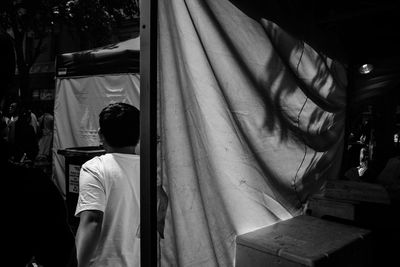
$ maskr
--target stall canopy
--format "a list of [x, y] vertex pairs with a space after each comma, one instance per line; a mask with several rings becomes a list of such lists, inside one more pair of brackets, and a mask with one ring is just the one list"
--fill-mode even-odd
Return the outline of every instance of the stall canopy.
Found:
[[100, 48], [72, 53], [68, 53], [57, 56], [56, 65], [58, 77], [95, 75], [119, 73], [139, 73], [140, 49], [140, 38], [135, 38], [122, 42], [108, 45]]
[[91, 50], [58, 55], [56, 65], [56, 86], [54, 112], [53, 165], [53, 178], [62, 193], [66, 195], [66, 191], [73, 192], [77, 191], [75, 174], [71, 173], [69, 177], [69, 184], [65, 184], [65, 166], [64, 157], [56, 152], [61, 149], [76, 147], [99, 146], [99, 139], [97, 134], [98, 128], [98, 115], [105, 106], [112, 102], [123, 102], [131, 104], [139, 108], [140, 101], [139, 92], [140, 84], [139, 69], [140, 39], [137, 38]]

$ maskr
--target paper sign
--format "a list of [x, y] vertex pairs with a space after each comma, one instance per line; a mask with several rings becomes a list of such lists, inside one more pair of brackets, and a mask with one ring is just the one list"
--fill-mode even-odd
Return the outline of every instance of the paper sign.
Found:
[[69, 164], [69, 192], [72, 193], [79, 193], [79, 175], [81, 166], [79, 165]]

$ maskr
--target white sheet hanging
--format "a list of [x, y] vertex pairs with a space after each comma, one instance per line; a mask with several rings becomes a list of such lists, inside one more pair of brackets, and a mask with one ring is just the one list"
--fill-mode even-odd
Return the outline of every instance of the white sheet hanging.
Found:
[[53, 158], [53, 179], [63, 194], [66, 195], [64, 165], [65, 158], [57, 153], [58, 150], [72, 147], [91, 146], [99, 146], [99, 139], [97, 133], [99, 127], [98, 120], [98, 116], [101, 110], [110, 103], [115, 102], [123, 102], [131, 104], [140, 109], [140, 81], [139, 74], [120, 74], [116, 75], [107, 75], [82, 77], [58, 78], [56, 81], [56, 88], [54, 112], [54, 121]]
[[247, 16], [226, 0], [172, 0], [159, 2], [159, 37], [159, 70], [161, 158], [161, 180], [169, 199], [165, 228], [165, 239], [161, 240], [161, 266], [234, 266], [235, 240], [237, 235], [290, 218], [299, 213], [308, 195], [316, 191], [325, 179], [336, 178], [341, 161], [345, 110], [345, 96], [346, 78], [343, 66], [334, 61], [319, 54], [306, 44], [293, 38], [268, 20], [255, 21]]

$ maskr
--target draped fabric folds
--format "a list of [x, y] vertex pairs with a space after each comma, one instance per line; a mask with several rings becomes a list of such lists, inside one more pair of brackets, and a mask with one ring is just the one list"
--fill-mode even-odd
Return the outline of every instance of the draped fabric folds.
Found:
[[305, 43], [292, 37], [266, 18], [256, 22], [226, 0], [170, 0], [158, 2], [158, 56], [160, 161], [159, 182], [168, 195], [168, 208], [166, 216], [164, 238], [160, 240], [160, 266], [234, 266], [236, 236], [300, 214], [307, 197], [321, 187], [322, 183], [328, 179], [335, 179], [338, 173], [342, 155], [347, 81], [344, 66], [317, 52]]

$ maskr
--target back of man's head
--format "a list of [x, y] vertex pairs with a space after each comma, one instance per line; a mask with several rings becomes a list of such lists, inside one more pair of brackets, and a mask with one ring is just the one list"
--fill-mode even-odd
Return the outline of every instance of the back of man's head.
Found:
[[136, 146], [139, 140], [140, 132], [140, 114], [139, 110], [135, 107], [129, 104], [123, 103], [115, 103], [109, 105], [102, 110], [99, 116], [100, 131], [107, 143], [111, 146], [115, 147]]

